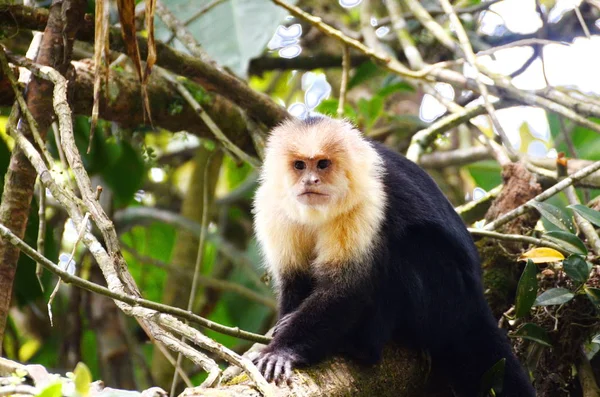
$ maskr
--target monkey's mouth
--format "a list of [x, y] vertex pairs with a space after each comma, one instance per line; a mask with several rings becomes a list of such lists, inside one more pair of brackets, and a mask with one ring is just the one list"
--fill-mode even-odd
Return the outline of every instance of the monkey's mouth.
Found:
[[311, 195], [318, 196], [327, 196], [329, 195], [320, 192], [314, 191], [305, 191], [299, 194], [301, 195], [298, 196], [313, 196]]
[[307, 190], [300, 193], [297, 197], [299, 202], [306, 205], [315, 205], [324, 204], [329, 200], [329, 195], [321, 192], [311, 190]]

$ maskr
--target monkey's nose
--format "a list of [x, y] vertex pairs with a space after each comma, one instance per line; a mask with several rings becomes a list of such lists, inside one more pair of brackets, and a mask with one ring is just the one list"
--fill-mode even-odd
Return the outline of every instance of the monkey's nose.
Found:
[[320, 179], [317, 177], [308, 177], [303, 180], [304, 185], [315, 185], [320, 183]]

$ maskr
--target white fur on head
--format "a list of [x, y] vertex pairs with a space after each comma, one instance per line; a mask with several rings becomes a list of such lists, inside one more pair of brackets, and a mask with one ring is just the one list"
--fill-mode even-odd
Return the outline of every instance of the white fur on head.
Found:
[[[254, 201], [255, 223], [256, 234], [270, 268], [290, 268], [306, 266], [311, 261], [341, 263], [365, 254], [370, 250], [383, 219], [386, 199], [382, 178], [384, 172], [383, 161], [371, 144], [348, 122], [324, 117], [307, 122], [294, 119], [284, 122], [272, 131], [266, 145], [264, 164], [261, 170], [260, 183]], [[325, 205], [304, 205], [297, 199], [294, 187], [297, 181], [291, 165], [296, 158], [321, 158], [329, 158], [334, 169], [326, 182], [330, 199]]]

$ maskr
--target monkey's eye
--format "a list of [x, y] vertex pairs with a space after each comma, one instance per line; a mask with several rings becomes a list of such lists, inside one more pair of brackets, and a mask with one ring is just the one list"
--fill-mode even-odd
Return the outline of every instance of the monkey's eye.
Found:
[[325, 169], [329, 167], [331, 165], [331, 161], [326, 159], [321, 159], [323, 160], [319, 160], [317, 164], [317, 168], [321, 169]]
[[298, 170], [302, 170], [306, 168], [306, 164], [302, 161], [295, 161], [294, 164], [294, 168]]

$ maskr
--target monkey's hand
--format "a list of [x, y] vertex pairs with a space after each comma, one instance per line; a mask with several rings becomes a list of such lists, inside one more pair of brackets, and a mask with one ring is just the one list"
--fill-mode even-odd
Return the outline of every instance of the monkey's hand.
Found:
[[254, 361], [254, 363], [258, 369], [268, 382], [274, 381], [278, 384], [283, 381], [288, 382], [292, 375], [292, 369], [301, 364], [305, 361], [298, 354], [294, 353], [292, 349], [286, 348], [276, 348], [270, 349], [267, 347]]

